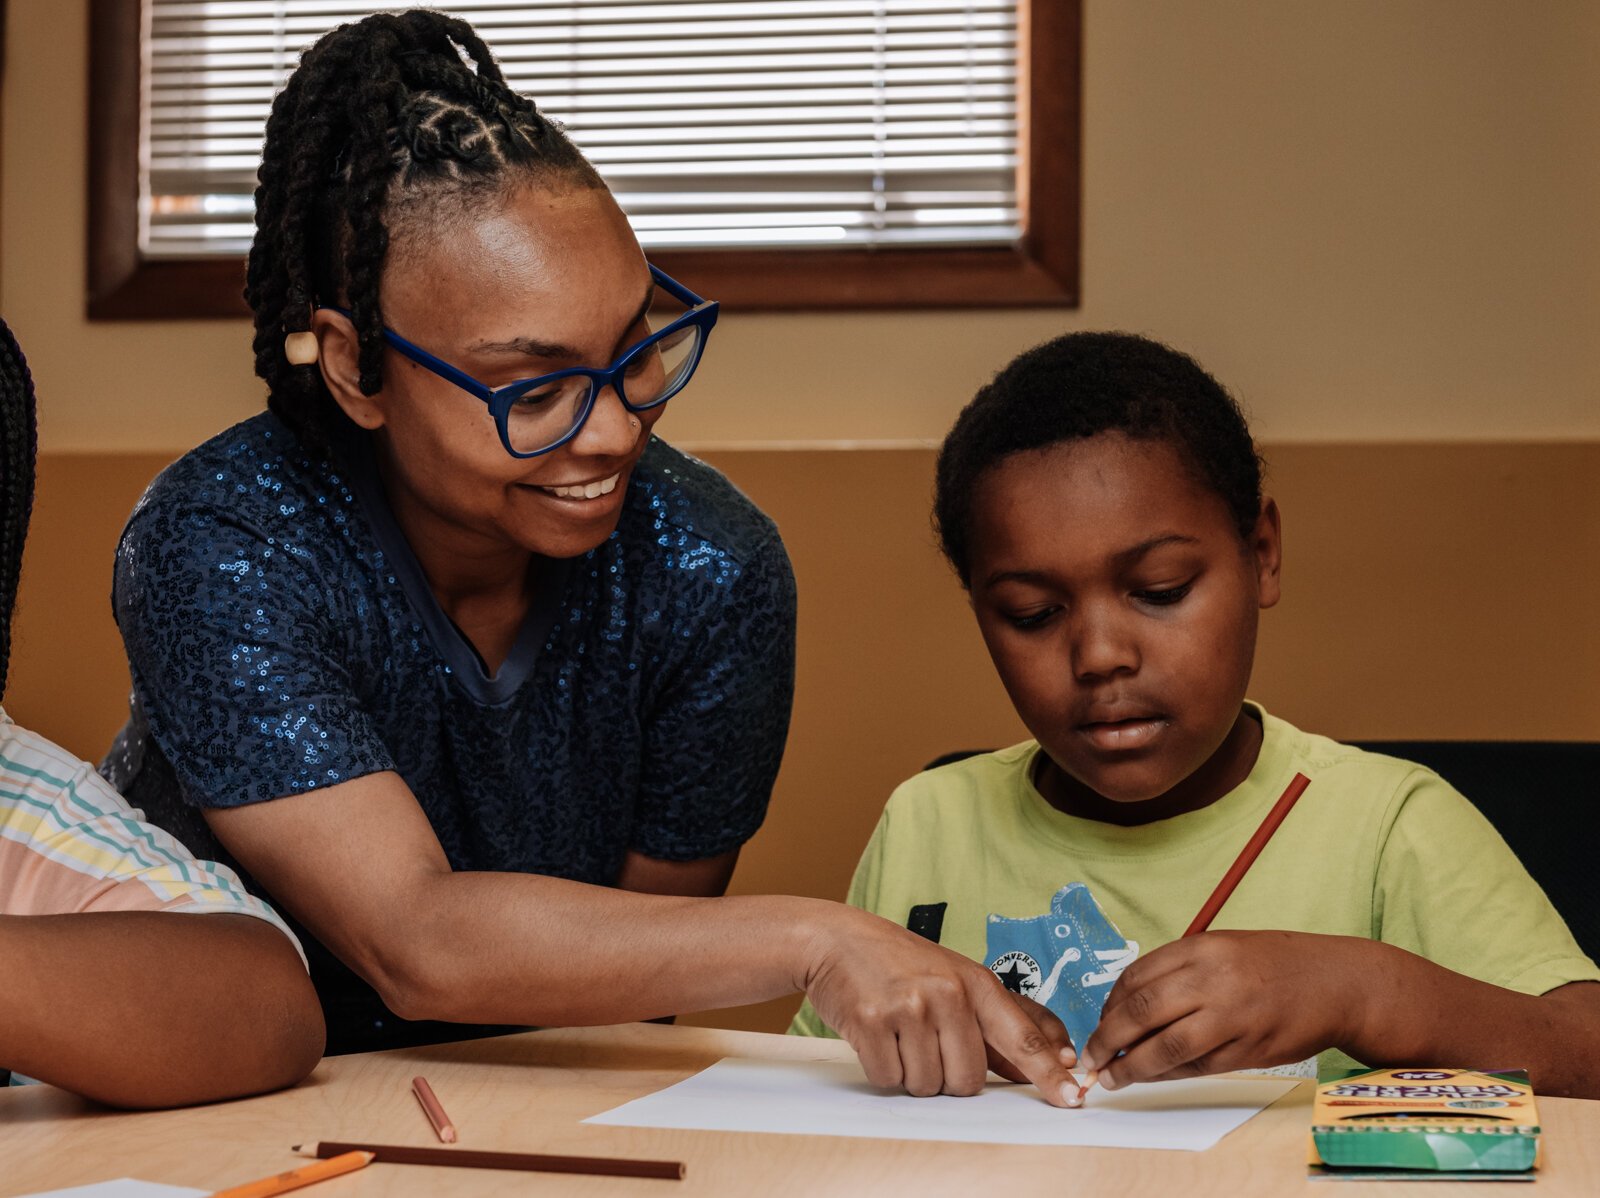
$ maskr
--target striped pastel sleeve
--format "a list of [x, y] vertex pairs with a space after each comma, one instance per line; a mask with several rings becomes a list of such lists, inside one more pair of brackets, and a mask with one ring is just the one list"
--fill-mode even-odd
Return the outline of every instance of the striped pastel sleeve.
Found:
[[297, 940], [270, 906], [247, 891], [234, 872], [218, 863], [197, 859], [176, 839], [148, 822], [88, 765], [44, 738], [18, 727], [0, 710], [0, 915], [34, 915], [138, 910], [244, 914], [273, 924], [304, 955]]

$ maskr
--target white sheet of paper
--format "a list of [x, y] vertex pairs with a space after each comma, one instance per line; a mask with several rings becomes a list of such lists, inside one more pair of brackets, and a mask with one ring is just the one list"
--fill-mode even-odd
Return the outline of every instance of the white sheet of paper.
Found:
[[1065, 1110], [1046, 1105], [1033, 1087], [994, 1083], [978, 1096], [917, 1098], [886, 1093], [869, 1085], [857, 1062], [781, 1062], [728, 1058], [672, 1087], [592, 1117], [586, 1123], [640, 1127], [1033, 1145], [1205, 1150], [1291, 1089], [1294, 1080], [1202, 1078], [1136, 1086], [1117, 1092], [1095, 1090], [1083, 1108]]
[[31, 1194], [22, 1198], [206, 1198], [210, 1191], [126, 1178], [113, 1180]]

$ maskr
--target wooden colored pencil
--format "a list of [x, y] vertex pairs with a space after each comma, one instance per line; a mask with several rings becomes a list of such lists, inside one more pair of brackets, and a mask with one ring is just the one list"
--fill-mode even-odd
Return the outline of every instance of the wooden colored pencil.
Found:
[[418, 1076], [412, 1079], [412, 1090], [440, 1141], [444, 1143], [454, 1143], [457, 1139], [457, 1132], [430, 1085], [424, 1077]]
[[[1297, 772], [1289, 784], [1213, 891], [1182, 936], [1186, 939], [1205, 931], [1309, 785], [1309, 778]], [[1086, 1074], [1079, 1088], [1076, 1103], [1081, 1105], [1088, 1090], [1098, 1082], [1098, 1069]]]
[[267, 1198], [338, 1176], [364, 1167], [374, 1159], [375, 1153], [353, 1148], [341, 1153], [332, 1153], [318, 1163], [215, 1192], [210, 1198]]
[[682, 1180], [687, 1170], [682, 1162], [618, 1158], [575, 1156], [367, 1144], [322, 1141], [295, 1145], [292, 1150], [304, 1156], [331, 1157], [354, 1150], [370, 1153], [381, 1163], [478, 1168]]
[[1187, 938], [1205, 931], [1310, 783], [1304, 774], [1297, 773], [1195, 917], [1183, 935]]

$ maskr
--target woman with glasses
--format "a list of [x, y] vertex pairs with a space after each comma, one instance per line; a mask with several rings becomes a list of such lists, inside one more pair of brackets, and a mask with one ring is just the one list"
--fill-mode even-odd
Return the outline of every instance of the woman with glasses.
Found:
[[463, 22], [417, 10], [343, 26], [310, 49], [274, 105], [265, 140], [247, 289], [269, 409], [185, 456], [154, 483], [128, 523], [118, 555], [114, 600], [135, 683], [131, 719], [103, 768], [125, 795], [190, 844], [238, 867], [303, 928], [335, 1052], [462, 1036], [472, 1026], [607, 1023], [757, 1001], [803, 988], [857, 1046], [876, 1080], [927, 1093], [981, 1086], [985, 1040], [1054, 1091], [1066, 1082], [1056, 1024], [1039, 1029], [984, 970], [887, 922], [835, 904], [790, 898], [722, 898], [740, 847], [761, 824], [787, 731], [794, 667], [794, 585], [774, 525], [717, 473], [651, 435], [702, 357], [718, 308], [646, 263], [625, 218], [587, 160], [531, 103], [508, 88], [484, 43]]

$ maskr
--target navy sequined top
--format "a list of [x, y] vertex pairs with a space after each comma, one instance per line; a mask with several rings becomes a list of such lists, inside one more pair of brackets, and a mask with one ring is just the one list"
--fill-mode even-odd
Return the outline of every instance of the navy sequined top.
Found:
[[[438, 604], [390, 511], [364, 438], [329, 461], [308, 453], [276, 416], [262, 413], [192, 451], [161, 473], [134, 510], [118, 548], [113, 599], [134, 682], [130, 720], [100, 769], [110, 782], [199, 855], [238, 866], [212, 836], [199, 809], [243, 805], [324, 788], [376, 771], [395, 770], [412, 789], [456, 870], [528, 872], [611, 885], [629, 849], [667, 861], [708, 858], [738, 847], [761, 825], [786, 736], [793, 688], [795, 591], [789, 562], [774, 524], [714, 469], [655, 440], [635, 467], [617, 530], [600, 547], [574, 560], [540, 560], [538, 596], [508, 658], [493, 677]], [[425, 1039], [384, 1010], [375, 993], [312, 938], [304, 935], [329, 1023], [331, 1052]]]

